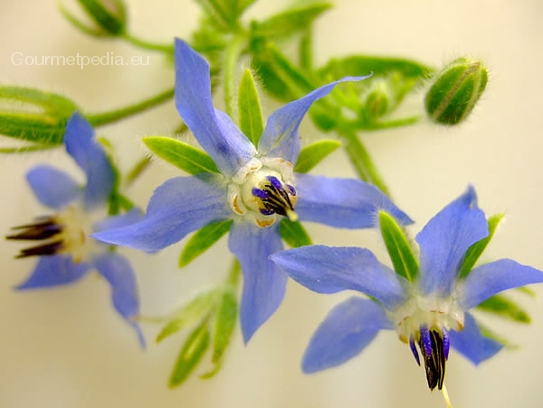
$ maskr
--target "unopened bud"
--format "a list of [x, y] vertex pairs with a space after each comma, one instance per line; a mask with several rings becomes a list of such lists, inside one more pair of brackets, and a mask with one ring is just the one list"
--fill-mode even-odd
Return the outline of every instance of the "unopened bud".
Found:
[[61, 5], [61, 11], [66, 18], [75, 26], [84, 32], [91, 35], [101, 37], [112, 37], [124, 34], [126, 29], [126, 12], [124, 4], [122, 0], [78, 0], [81, 6], [85, 11], [89, 18], [92, 19], [93, 28], [80, 21]]
[[464, 58], [458, 58], [448, 65], [437, 75], [435, 80], [426, 95], [425, 100], [425, 104], [426, 112], [433, 121], [440, 124], [453, 125], [461, 123], [470, 113], [482, 94], [488, 81], [488, 71], [481, 61]]

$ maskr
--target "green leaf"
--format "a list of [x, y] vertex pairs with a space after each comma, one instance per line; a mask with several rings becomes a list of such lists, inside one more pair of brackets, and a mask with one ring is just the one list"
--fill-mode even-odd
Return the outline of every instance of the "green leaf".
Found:
[[189, 174], [194, 175], [206, 172], [211, 172], [220, 173], [211, 157], [207, 153], [178, 140], [169, 137], [157, 136], [151, 136], [142, 138], [144, 143], [154, 154]]
[[323, 67], [319, 71], [319, 75], [327, 81], [329, 77], [335, 79], [345, 76], [359, 76], [368, 75], [371, 71], [376, 75], [381, 76], [394, 73], [400, 73], [405, 77], [422, 79], [428, 77], [433, 71], [433, 69], [417, 61], [399, 58], [393, 58], [374, 56], [357, 55], [359, 56], [352, 56], [340, 59], [332, 59]]
[[290, 247], [294, 248], [302, 246], [311, 245], [312, 241], [309, 235], [301, 223], [297, 221], [294, 222], [285, 217], [281, 219], [280, 226], [280, 234], [282, 238]]
[[521, 323], [531, 323], [531, 319], [528, 313], [514, 302], [503, 295], [498, 294], [491, 297], [478, 305], [477, 308], [510, 320]]
[[418, 274], [419, 267], [418, 262], [414, 254], [407, 238], [402, 230], [393, 217], [384, 211], [379, 211], [379, 222], [380, 230], [395, 271], [399, 275], [413, 282]]
[[170, 389], [176, 387], [182, 384], [192, 372], [198, 364], [209, 347], [210, 345], [210, 336], [207, 319], [191, 333], [180, 351], [169, 380]]
[[212, 364], [219, 365], [226, 350], [229, 345], [237, 321], [238, 313], [238, 303], [234, 291], [226, 290], [224, 292], [216, 310], [215, 315], [213, 333], [213, 343]]
[[170, 320], [157, 336], [155, 341], [158, 343], [167, 337], [171, 336], [179, 331], [191, 326], [202, 319], [209, 314], [219, 298], [220, 294], [220, 291], [215, 290], [213, 291], [206, 292], [198, 296], [176, 313], [174, 318]]
[[273, 37], [285, 37], [299, 31], [307, 29], [323, 12], [331, 8], [332, 4], [324, 2], [320, 2], [297, 7], [284, 11], [269, 18], [261, 22], [257, 22], [253, 24], [253, 35], [266, 38]]
[[477, 321], [477, 324], [479, 328], [482, 335], [501, 344], [507, 349], [514, 349], [518, 348], [518, 345], [512, 343], [508, 340], [494, 332], [484, 325]]
[[42, 146], [53, 146], [62, 144], [67, 122], [77, 107], [72, 101], [62, 96], [42, 91], [37, 89], [12, 86], [0, 87], [0, 134], [11, 137], [35, 143]]
[[342, 145], [339, 141], [331, 140], [322, 140], [313, 143], [303, 148], [300, 152], [298, 159], [294, 168], [294, 171], [300, 173], [306, 173], [308, 172], [325, 158], [339, 147]]
[[245, 10], [248, 7], [257, 0], [196, 0], [218, 28], [228, 32], [233, 32], [237, 30], [239, 25], [239, 18]]
[[486, 248], [489, 243], [493, 237], [500, 222], [501, 222], [505, 215], [500, 213], [492, 216], [488, 220], [488, 225], [489, 235], [481, 240], [472, 245], [467, 251], [461, 266], [460, 271], [459, 278], [464, 278], [468, 276], [477, 261]]
[[240, 129], [249, 139], [257, 147], [264, 128], [263, 123], [260, 103], [255, 82], [250, 70], [246, 69], [241, 79], [238, 96], [238, 105]]
[[253, 38], [250, 43], [249, 51], [251, 55], [251, 63], [253, 68], [259, 75], [264, 87], [269, 94], [278, 99], [284, 102], [289, 102], [310, 92], [317, 87], [312, 85], [307, 75], [292, 64], [281, 52], [277, 47], [263, 39], [257, 38]]
[[210, 248], [213, 245], [224, 235], [230, 230], [233, 220], [227, 220], [225, 221], [221, 221], [213, 222], [205, 226], [192, 235], [192, 236], [185, 246], [180, 256], [178, 266], [181, 268], [187, 266], [190, 262]]

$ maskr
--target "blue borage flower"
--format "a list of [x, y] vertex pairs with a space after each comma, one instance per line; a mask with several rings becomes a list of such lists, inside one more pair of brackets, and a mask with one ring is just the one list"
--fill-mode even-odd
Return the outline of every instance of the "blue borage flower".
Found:
[[244, 280], [240, 311], [240, 318], [244, 341], [248, 341], [254, 333], [278, 308], [284, 296], [287, 277], [268, 261], [268, 256], [283, 249], [277, 218], [285, 215], [292, 220], [313, 221], [336, 227], [349, 228], [366, 228], [374, 226], [377, 209], [385, 209], [393, 214], [403, 223], [410, 223], [410, 219], [376, 188], [359, 180], [349, 179], [337, 179], [293, 173], [293, 166], [301, 149], [297, 132], [301, 121], [313, 102], [327, 95], [339, 82], [359, 80], [364, 78], [345, 78], [319, 88], [302, 98], [290, 103], [274, 112], [269, 118], [258, 147], [254, 146], [225, 113], [215, 109], [212, 102], [209, 67], [206, 61], [181, 40], [175, 40], [176, 106], [180, 115], [201, 145], [214, 160], [221, 173], [210, 173], [189, 177], [179, 177], [168, 180], [154, 191], [143, 220], [127, 227], [99, 233], [93, 236], [103, 241], [151, 252], [159, 250], [180, 240], [188, 234], [214, 221], [234, 219], [229, 236], [229, 248], [241, 263]]
[[309, 246], [285, 251], [272, 255], [271, 260], [296, 281], [314, 291], [321, 293], [333, 293], [348, 289], [359, 291], [372, 297], [372, 300], [352, 297], [335, 307], [316, 330], [304, 355], [302, 369], [309, 373], [340, 365], [361, 352], [374, 338], [380, 330], [397, 330], [400, 340], [409, 344], [417, 363], [420, 365], [418, 346], [422, 355], [429, 388], [442, 388], [450, 345], [476, 365], [495, 355], [504, 345], [484, 336], [469, 310], [499, 292], [524, 285], [543, 282], [543, 273], [531, 267], [519, 264], [509, 259], [503, 259], [476, 267], [464, 278], [458, 276], [467, 248], [489, 235], [485, 214], [477, 207], [476, 193], [470, 186], [465, 193], [448, 205], [429, 221], [416, 238], [420, 250], [418, 278], [412, 283], [379, 262], [369, 250], [349, 247]]
[[56, 211], [55, 215], [38, 217], [33, 223], [13, 228], [17, 231], [5, 238], [13, 240], [25, 240], [40, 241], [39, 245], [21, 250], [17, 258], [39, 256], [39, 261], [32, 275], [24, 282], [16, 287], [19, 290], [39, 289], [66, 285], [76, 282], [89, 273], [92, 269], [96, 269], [111, 285], [113, 303], [116, 310], [136, 331], [140, 343], [143, 347], [145, 343], [141, 330], [134, 319], [139, 315], [139, 301], [134, 273], [128, 260], [112, 251], [109, 247], [89, 237], [90, 233], [113, 227], [132, 223], [141, 218], [139, 210], [133, 210], [123, 215], [103, 219], [93, 223], [93, 215], [103, 213], [115, 181], [114, 171], [103, 149], [95, 139], [92, 127], [80, 114], [74, 113], [68, 122], [64, 139], [67, 152], [86, 174], [87, 182], [83, 188], [66, 173], [48, 165], [39, 165], [30, 170], [27, 175], [27, 179], [38, 200], [44, 205]]

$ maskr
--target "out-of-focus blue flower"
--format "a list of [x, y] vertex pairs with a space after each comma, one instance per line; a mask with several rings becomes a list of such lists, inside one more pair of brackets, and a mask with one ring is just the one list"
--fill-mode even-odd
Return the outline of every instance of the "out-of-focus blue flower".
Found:
[[226, 114], [214, 108], [212, 101], [209, 64], [182, 40], [176, 40], [175, 47], [176, 86], [176, 106], [180, 115], [201, 145], [213, 159], [221, 173], [210, 173], [189, 177], [178, 177], [169, 180], [155, 190], [142, 221], [126, 227], [98, 233], [95, 237], [103, 241], [151, 252], [159, 250], [181, 240], [189, 233], [199, 229], [214, 221], [234, 219], [229, 236], [229, 248], [241, 263], [244, 279], [240, 311], [241, 327], [246, 343], [254, 333], [278, 308], [284, 296], [287, 276], [268, 260], [268, 256], [283, 249], [277, 217], [285, 216], [293, 220], [312, 221], [343, 228], [366, 228], [374, 226], [376, 213], [380, 208], [390, 212], [404, 224], [412, 221], [375, 187], [356, 179], [337, 179], [293, 173], [293, 166], [301, 149], [298, 131], [300, 123], [313, 102], [327, 95], [339, 82], [363, 79], [359, 78], [346, 78], [319, 88], [302, 98], [287, 104], [270, 115], [258, 145], [254, 146]]
[[374, 299], [352, 297], [335, 307], [316, 330], [304, 355], [302, 366], [305, 372], [311, 373], [342, 364], [362, 351], [374, 338], [380, 330], [397, 330], [400, 340], [409, 344], [417, 362], [420, 366], [418, 346], [422, 355], [430, 389], [442, 388], [450, 345], [476, 365], [495, 355], [504, 345], [484, 335], [469, 310], [499, 292], [524, 285], [543, 282], [543, 273], [531, 267], [519, 264], [509, 259], [502, 259], [476, 267], [464, 278], [460, 278], [459, 273], [466, 251], [475, 243], [488, 236], [487, 221], [483, 212], [478, 208], [475, 190], [471, 186], [464, 194], [449, 204], [428, 222], [416, 238], [420, 250], [418, 278], [412, 283], [378, 261], [368, 249], [344, 247], [309, 246], [285, 251], [272, 255], [271, 260], [296, 281], [314, 291], [321, 293], [333, 293], [348, 289], [359, 291]]
[[[97, 270], [111, 285], [113, 303], [116, 310], [136, 331], [140, 343], [143, 347], [145, 343], [141, 330], [135, 320], [139, 313], [139, 302], [135, 276], [129, 261], [112, 251], [109, 247], [91, 238], [89, 234], [107, 228], [129, 224], [142, 218], [137, 209], [120, 216], [106, 217], [105, 210], [115, 179], [114, 171], [103, 149], [96, 140], [91, 126], [79, 113], [74, 113], [68, 122], [64, 139], [67, 152], [86, 174], [87, 182], [83, 188], [65, 172], [47, 165], [40, 165], [33, 168], [27, 173], [27, 179], [38, 200], [44, 205], [55, 211], [54, 215], [39, 217], [32, 223], [14, 228], [15, 232], [5, 238], [15, 240], [33, 240], [40, 244], [20, 251], [18, 258], [39, 256], [38, 263], [32, 275], [24, 282], [17, 286], [18, 290], [39, 289], [71, 284], [81, 279], [93, 269]], [[96, 216], [103, 216], [96, 222]]]

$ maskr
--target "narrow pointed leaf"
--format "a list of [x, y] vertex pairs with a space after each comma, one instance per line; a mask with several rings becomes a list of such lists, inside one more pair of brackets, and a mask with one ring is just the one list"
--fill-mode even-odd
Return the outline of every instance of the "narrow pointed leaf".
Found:
[[254, 24], [254, 35], [267, 38], [274, 36], [285, 36], [295, 32], [306, 29], [324, 12], [332, 7], [332, 4], [323, 2], [306, 5], [288, 10], [275, 15], [261, 22]]
[[212, 222], [194, 233], [185, 246], [180, 256], [178, 265], [181, 269], [186, 266], [200, 255], [207, 251], [212, 246], [224, 235], [230, 230], [233, 221], [231, 220]]
[[301, 149], [298, 159], [294, 168], [294, 171], [300, 173], [307, 173], [325, 158], [337, 149], [342, 144], [338, 141], [332, 140], [322, 140], [311, 144]]
[[470, 273], [477, 261], [486, 248], [489, 243], [493, 237], [496, 230], [499, 224], [505, 216], [504, 214], [497, 214], [492, 216], [488, 220], [488, 228], [489, 232], [488, 236], [482, 239], [471, 246], [467, 251], [461, 266], [460, 271], [459, 278], [465, 278]]
[[217, 307], [214, 324], [213, 335], [213, 347], [212, 362], [215, 364], [219, 364], [230, 342], [231, 337], [237, 321], [238, 313], [238, 304], [236, 296], [233, 291], [227, 290], [224, 293]]
[[319, 70], [320, 75], [324, 78], [335, 78], [347, 75], [366, 75], [370, 72], [374, 72], [378, 77], [392, 73], [399, 73], [408, 78], [416, 78], [423, 79], [431, 74], [433, 69], [417, 61], [399, 58], [393, 58], [374, 56], [357, 55], [339, 59], [332, 59], [324, 67]]
[[219, 173], [218, 169], [211, 157], [205, 152], [178, 140], [169, 137], [155, 136], [143, 138], [143, 141], [150, 150], [159, 157], [191, 175], [207, 172], [211, 172]]
[[195, 329], [189, 336], [182, 348], [179, 354], [170, 377], [169, 384], [170, 388], [176, 387], [182, 384], [192, 372], [201, 360], [210, 345], [210, 336], [207, 319], [202, 324]]
[[514, 302], [503, 295], [498, 294], [480, 303], [476, 308], [499, 316], [520, 323], [531, 323], [531, 319], [528, 313]]
[[191, 326], [202, 320], [205, 316], [209, 314], [219, 298], [220, 292], [216, 291], [209, 291], [198, 296], [188, 304], [182, 308], [168, 324], [161, 330], [156, 339], [157, 344], [165, 338]]
[[396, 273], [401, 276], [411, 281], [415, 281], [419, 268], [418, 262], [414, 254], [407, 238], [392, 216], [383, 211], [379, 211], [379, 224], [382, 236]]
[[246, 69], [241, 79], [238, 97], [238, 102], [239, 122], [241, 130], [256, 147], [264, 130], [260, 103], [255, 82], [250, 70]]
[[286, 218], [282, 218], [280, 225], [280, 233], [282, 238], [290, 247], [295, 248], [312, 244], [312, 241], [309, 235], [301, 223], [297, 221], [293, 222]]

